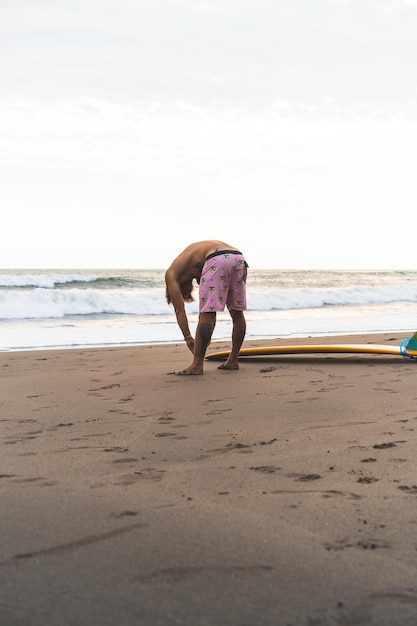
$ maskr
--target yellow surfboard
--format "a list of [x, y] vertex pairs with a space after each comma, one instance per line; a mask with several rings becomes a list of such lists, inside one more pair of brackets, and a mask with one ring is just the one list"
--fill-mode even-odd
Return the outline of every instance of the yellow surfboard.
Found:
[[[406, 359], [417, 359], [417, 348], [411, 340], [405, 340], [398, 346], [392, 346], [384, 344], [312, 344], [286, 345], [267, 347], [244, 348], [240, 352], [238, 357], [285, 355], [294, 354], [327, 353], [346, 353], [373, 354], [402, 356]], [[231, 352], [227, 351], [221, 351], [207, 355], [207, 360], [225, 360]], [[412, 343], [412, 348], [407, 347], [407, 342]]]

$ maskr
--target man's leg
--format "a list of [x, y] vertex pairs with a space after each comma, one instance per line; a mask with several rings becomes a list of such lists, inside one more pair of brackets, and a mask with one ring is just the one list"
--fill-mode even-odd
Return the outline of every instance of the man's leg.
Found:
[[210, 343], [216, 321], [216, 312], [211, 312], [209, 313], [200, 313], [199, 320], [196, 332], [194, 347], [194, 358], [192, 364], [184, 370], [177, 373], [181, 375], [203, 374], [205, 354]]
[[227, 369], [232, 370], [239, 369], [238, 358], [239, 352], [243, 342], [246, 332], [246, 320], [243, 311], [231, 310], [229, 311], [233, 321], [232, 342], [232, 349], [225, 363], [220, 365], [218, 369]]

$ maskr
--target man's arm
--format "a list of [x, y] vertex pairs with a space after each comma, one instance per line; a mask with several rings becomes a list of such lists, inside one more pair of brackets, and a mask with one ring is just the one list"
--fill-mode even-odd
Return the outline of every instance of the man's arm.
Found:
[[193, 351], [193, 344], [191, 348], [190, 343], [194, 344], [192, 336], [190, 332], [187, 315], [186, 314], [184, 301], [178, 280], [174, 272], [170, 268], [165, 275], [165, 279], [170, 298], [174, 308], [178, 325], [190, 350]]

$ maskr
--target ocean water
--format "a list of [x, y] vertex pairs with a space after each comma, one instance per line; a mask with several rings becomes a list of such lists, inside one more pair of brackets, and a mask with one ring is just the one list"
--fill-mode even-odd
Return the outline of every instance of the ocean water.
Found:
[[[167, 305], [165, 298], [164, 270], [0, 270], [0, 351], [17, 350], [164, 343], [174, 343], [182, 340], [172, 307]], [[388, 332], [398, 332], [407, 337], [417, 330], [417, 271], [374, 271], [250, 270], [248, 276], [247, 339], [289, 338], [325, 335]], [[219, 313], [213, 340], [230, 340], [231, 324], [229, 314]], [[196, 302], [186, 305], [191, 331], [195, 331], [198, 315], [198, 293], [196, 288]]]

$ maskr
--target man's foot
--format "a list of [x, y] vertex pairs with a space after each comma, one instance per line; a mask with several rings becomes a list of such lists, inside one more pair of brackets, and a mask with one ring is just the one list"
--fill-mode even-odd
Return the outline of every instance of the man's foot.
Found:
[[179, 376], [198, 375], [203, 375], [203, 373], [204, 373], [202, 369], [186, 368], [187, 369], [174, 373]]
[[239, 364], [237, 363], [227, 364], [229, 363], [224, 363], [219, 366], [218, 365], [218, 369], [231, 370], [238, 370], [239, 368]]

